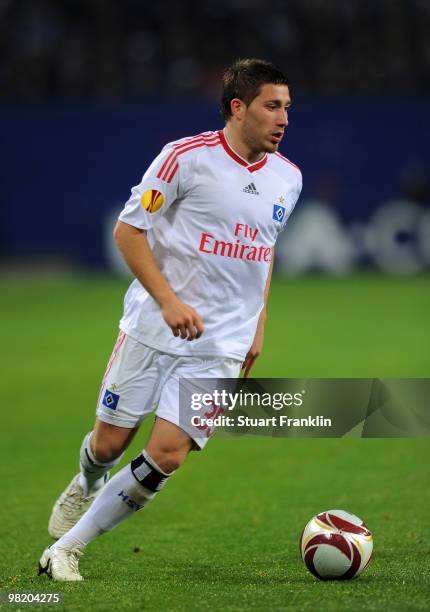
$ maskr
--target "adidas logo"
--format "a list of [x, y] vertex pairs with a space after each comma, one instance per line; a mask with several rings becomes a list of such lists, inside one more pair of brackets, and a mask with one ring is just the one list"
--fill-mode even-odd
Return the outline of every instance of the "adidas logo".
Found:
[[243, 192], [255, 195], [259, 195], [259, 193], [256, 188], [255, 184], [252, 181], [250, 184], [246, 186], [243, 190]]

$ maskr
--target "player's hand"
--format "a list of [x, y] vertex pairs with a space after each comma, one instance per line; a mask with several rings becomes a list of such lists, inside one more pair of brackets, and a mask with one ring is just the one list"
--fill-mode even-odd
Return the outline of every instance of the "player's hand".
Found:
[[262, 352], [264, 337], [264, 329], [265, 317], [261, 316], [259, 321], [253, 342], [241, 366], [241, 370], [243, 371], [243, 377], [247, 379], [257, 358]]
[[196, 310], [187, 304], [182, 302], [175, 296], [161, 306], [161, 312], [166, 323], [171, 329], [174, 336], [191, 341], [200, 337], [204, 330], [203, 322], [200, 316]]

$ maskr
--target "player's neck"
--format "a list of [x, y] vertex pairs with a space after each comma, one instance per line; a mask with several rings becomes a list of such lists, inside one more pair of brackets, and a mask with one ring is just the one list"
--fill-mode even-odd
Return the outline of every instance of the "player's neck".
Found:
[[229, 145], [235, 153], [250, 164], [257, 162], [264, 157], [265, 153], [264, 151], [255, 151], [242, 139], [240, 132], [229, 123], [224, 127], [224, 135]]

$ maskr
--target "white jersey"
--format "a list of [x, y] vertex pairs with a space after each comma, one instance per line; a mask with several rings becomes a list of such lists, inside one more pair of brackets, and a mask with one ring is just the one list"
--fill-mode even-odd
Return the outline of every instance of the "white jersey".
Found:
[[180, 300], [196, 309], [204, 321], [204, 332], [200, 338], [191, 342], [175, 337], [163, 318], [159, 306], [137, 280], [132, 283], [125, 297], [123, 318], [120, 323], [121, 330], [146, 345], [168, 353], [187, 356], [222, 356], [240, 360], [244, 359], [253, 341], [259, 316], [264, 304], [264, 290], [272, 256], [272, 249], [280, 232], [284, 228], [300, 194], [302, 182], [300, 170], [279, 153], [267, 154], [258, 162], [250, 164], [232, 150], [222, 130], [168, 143], [146, 172], [139, 185], [133, 188], [131, 196], [119, 217], [122, 222], [147, 231], [148, 240], [160, 270]]

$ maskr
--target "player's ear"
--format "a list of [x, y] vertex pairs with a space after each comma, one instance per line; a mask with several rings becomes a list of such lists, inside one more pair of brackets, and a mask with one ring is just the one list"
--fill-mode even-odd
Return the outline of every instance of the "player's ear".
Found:
[[234, 117], [237, 119], [241, 120], [243, 117], [246, 106], [244, 102], [238, 98], [233, 98], [230, 103], [231, 113], [232, 117]]

